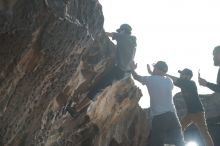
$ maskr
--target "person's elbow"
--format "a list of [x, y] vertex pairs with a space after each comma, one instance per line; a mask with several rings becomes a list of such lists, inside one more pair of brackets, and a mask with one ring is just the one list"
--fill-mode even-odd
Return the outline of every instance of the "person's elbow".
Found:
[[137, 78], [136, 74], [132, 74], [133, 79], [134, 79], [138, 81], [139, 81], [138, 76]]

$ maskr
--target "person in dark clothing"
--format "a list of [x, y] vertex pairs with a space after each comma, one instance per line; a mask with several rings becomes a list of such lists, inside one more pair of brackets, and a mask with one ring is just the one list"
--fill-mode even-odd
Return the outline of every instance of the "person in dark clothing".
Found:
[[131, 35], [131, 33], [132, 29], [130, 25], [126, 24], [122, 24], [119, 29], [115, 30], [118, 32], [114, 32], [112, 33], [106, 32], [106, 35], [110, 37], [117, 42], [116, 60], [115, 63], [110, 71], [109, 71], [99, 80], [97, 84], [96, 84], [92, 87], [87, 95], [88, 98], [85, 98], [74, 106], [72, 109], [69, 104], [66, 108], [66, 109], [74, 118], [75, 113], [77, 113], [86, 107], [90, 104], [90, 101], [94, 101], [97, 94], [99, 92], [103, 89], [112, 84], [113, 81], [122, 79], [124, 78], [126, 73], [131, 72], [130, 65], [134, 58], [136, 50], [136, 37]]
[[190, 69], [185, 68], [184, 70], [180, 71], [181, 70], [177, 71], [180, 73], [180, 78], [175, 77], [170, 75], [166, 75], [169, 77], [173, 80], [175, 86], [181, 88], [181, 92], [183, 97], [186, 104], [187, 112], [186, 116], [181, 120], [181, 123], [183, 131], [190, 125], [193, 123], [194, 123], [200, 132], [200, 133], [204, 139], [205, 146], [214, 146], [212, 139], [209, 133], [208, 128], [206, 123], [205, 114], [202, 103], [200, 101], [197, 89], [195, 82], [191, 80], [193, 73]]
[[[200, 77], [200, 73], [199, 76], [198, 80], [200, 85], [206, 87], [207, 87], [213, 91], [216, 92], [220, 93], [220, 69], [219, 67], [217, 78], [217, 84], [211, 83]], [[213, 56], [214, 66], [220, 66], [220, 46], [216, 46], [213, 51]]]
[[112, 39], [117, 41], [117, 45], [116, 60], [116, 66], [118, 66], [122, 71], [127, 72], [125, 71], [130, 71], [130, 65], [129, 65], [133, 60], [136, 50], [136, 38], [135, 36], [131, 36], [131, 32], [132, 28], [127, 24], [122, 24], [119, 29], [115, 30], [117, 31], [117, 33], [113, 32], [114, 33], [110, 33], [106, 32], [107, 36], [112, 37]]

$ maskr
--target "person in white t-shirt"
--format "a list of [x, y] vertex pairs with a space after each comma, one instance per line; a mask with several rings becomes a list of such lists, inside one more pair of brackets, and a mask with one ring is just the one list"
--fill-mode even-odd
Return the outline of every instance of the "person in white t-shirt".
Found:
[[[164, 144], [174, 144], [177, 146], [184, 146], [183, 134], [181, 128], [179, 120], [177, 116], [175, 107], [173, 102], [173, 98], [172, 94], [173, 86], [172, 80], [168, 77], [164, 76], [168, 70], [168, 65], [163, 61], [158, 61], [154, 66], [153, 72], [148, 72], [152, 75], [148, 76], [142, 76], [138, 75], [134, 70], [132, 73], [133, 78], [143, 84], [147, 86], [150, 97], [150, 105], [152, 120], [152, 124], [150, 140], [150, 146], [164, 146]], [[133, 64], [132, 67], [135, 71], [137, 64]], [[164, 140], [169, 140], [167, 141]]]

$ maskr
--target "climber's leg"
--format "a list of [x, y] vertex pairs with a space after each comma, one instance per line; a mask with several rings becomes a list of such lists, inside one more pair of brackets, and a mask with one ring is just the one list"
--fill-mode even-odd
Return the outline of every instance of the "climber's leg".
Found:
[[122, 79], [123, 78], [125, 73], [121, 69], [116, 66], [114, 66], [111, 70], [104, 75], [103, 76], [96, 84], [92, 87], [87, 96], [92, 100], [94, 101], [97, 94], [98, 93], [102, 90], [106, 88], [107, 86], [111, 85], [113, 81]]

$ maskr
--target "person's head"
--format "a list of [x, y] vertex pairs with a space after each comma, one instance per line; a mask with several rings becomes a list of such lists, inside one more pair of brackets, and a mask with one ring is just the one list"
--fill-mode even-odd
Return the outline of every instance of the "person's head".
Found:
[[192, 70], [191, 70], [187, 68], [186, 68], [182, 70], [178, 70], [178, 71], [180, 74], [180, 78], [183, 79], [191, 80], [191, 79], [193, 75], [193, 74]]
[[214, 65], [216, 66], [220, 66], [220, 46], [216, 46], [213, 51], [213, 57]]
[[153, 75], [162, 75], [163, 76], [167, 73], [168, 69], [168, 64], [167, 66], [166, 62], [162, 61], [159, 61], [155, 64], [154, 65]]
[[129, 24], [122, 24], [119, 29], [115, 30], [119, 33], [121, 33], [122, 32], [127, 34], [131, 34], [132, 28]]

